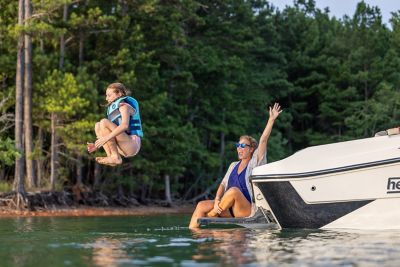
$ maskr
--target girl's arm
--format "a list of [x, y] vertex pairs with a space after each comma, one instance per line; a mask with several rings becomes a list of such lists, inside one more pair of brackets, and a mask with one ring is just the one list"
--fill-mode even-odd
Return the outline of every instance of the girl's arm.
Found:
[[260, 138], [259, 142], [257, 158], [257, 164], [261, 161], [265, 154], [267, 149], [267, 143], [271, 133], [273, 126], [274, 123], [276, 119], [282, 111], [280, 105], [276, 102], [273, 107], [269, 107], [269, 118], [266, 126]]
[[128, 130], [129, 128], [129, 117], [130, 119], [129, 110], [129, 106], [127, 105], [122, 105], [118, 108], [121, 114], [121, 124], [119, 125], [111, 132], [106, 136], [100, 138], [96, 140], [95, 145], [96, 149], [100, 148], [101, 147], [111, 139], [115, 137]]

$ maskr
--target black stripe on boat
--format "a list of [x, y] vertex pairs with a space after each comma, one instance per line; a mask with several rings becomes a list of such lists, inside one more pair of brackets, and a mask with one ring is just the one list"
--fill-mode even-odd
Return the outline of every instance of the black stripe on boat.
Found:
[[264, 196], [271, 208], [277, 220], [282, 228], [308, 228], [312, 229], [319, 228], [373, 201], [373, 200], [338, 202], [332, 203], [310, 204], [305, 203], [294, 188], [289, 182], [285, 181], [286, 182], [260, 182], [256, 184], [262, 192]]
[[268, 179], [276, 179], [299, 178], [312, 177], [316, 176], [330, 174], [340, 172], [350, 171], [365, 168], [375, 167], [383, 165], [398, 163], [400, 162], [400, 158], [394, 158], [390, 159], [365, 163], [351, 165], [342, 167], [327, 169], [301, 173], [276, 174], [255, 175], [250, 177], [250, 180], [257, 182], [257, 180]]

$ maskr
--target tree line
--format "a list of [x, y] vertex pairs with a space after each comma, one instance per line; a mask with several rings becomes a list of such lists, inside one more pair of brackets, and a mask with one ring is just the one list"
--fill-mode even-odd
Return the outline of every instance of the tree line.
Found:
[[[210, 196], [229, 163], [236, 157], [233, 145], [240, 135], [248, 134], [258, 138], [267, 120], [269, 105], [279, 101], [285, 110], [272, 133], [268, 148], [268, 161], [278, 160], [308, 146], [372, 136], [377, 131], [397, 125], [399, 116], [400, 86], [400, 12], [391, 13], [390, 26], [383, 24], [380, 9], [359, 1], [354, 15], [337, 18], [331, 16], [328, 9], [317, 9], [314, 0], [295, 0], [293, 6], [278, 11], [270, 0], [185, 0], [181, 1], [143, 0], [24, 0], [14, 1], [0, 0], [0, 191], [16, 191], [23, 197], [26, 191], [42, 189], [56, 191], [75, 184], [84, 184], [96, 190], [134, 196], [144, 202], [157, 199], [193, 201]], [[135, 158], [125, 159], [122, 166], [112, 168], [98, 165], [86, 151], [86, 143], [94, 140], [94, 123], [103, 117], [105, 112], [105, 87], [112, 82], [123, 82], [140, 103], [144, 133], [141, 151]]]

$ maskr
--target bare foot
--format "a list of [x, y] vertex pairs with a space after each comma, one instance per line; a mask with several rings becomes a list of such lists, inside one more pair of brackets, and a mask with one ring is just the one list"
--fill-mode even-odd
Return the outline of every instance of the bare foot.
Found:
[[111, 166], [115, 166], [120, 164], [122, 163], [122, 159], [121, 158], [107, 157], [96, 157], [96, 161], [100, 164]]

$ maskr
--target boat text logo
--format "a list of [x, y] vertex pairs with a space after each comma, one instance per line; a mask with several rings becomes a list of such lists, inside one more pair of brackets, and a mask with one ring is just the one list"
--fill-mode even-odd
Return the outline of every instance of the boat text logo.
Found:
[[400, 193], [400, 177], [390, 177], [392, 178], [388, 178], [387, 191], [387, 193]]

